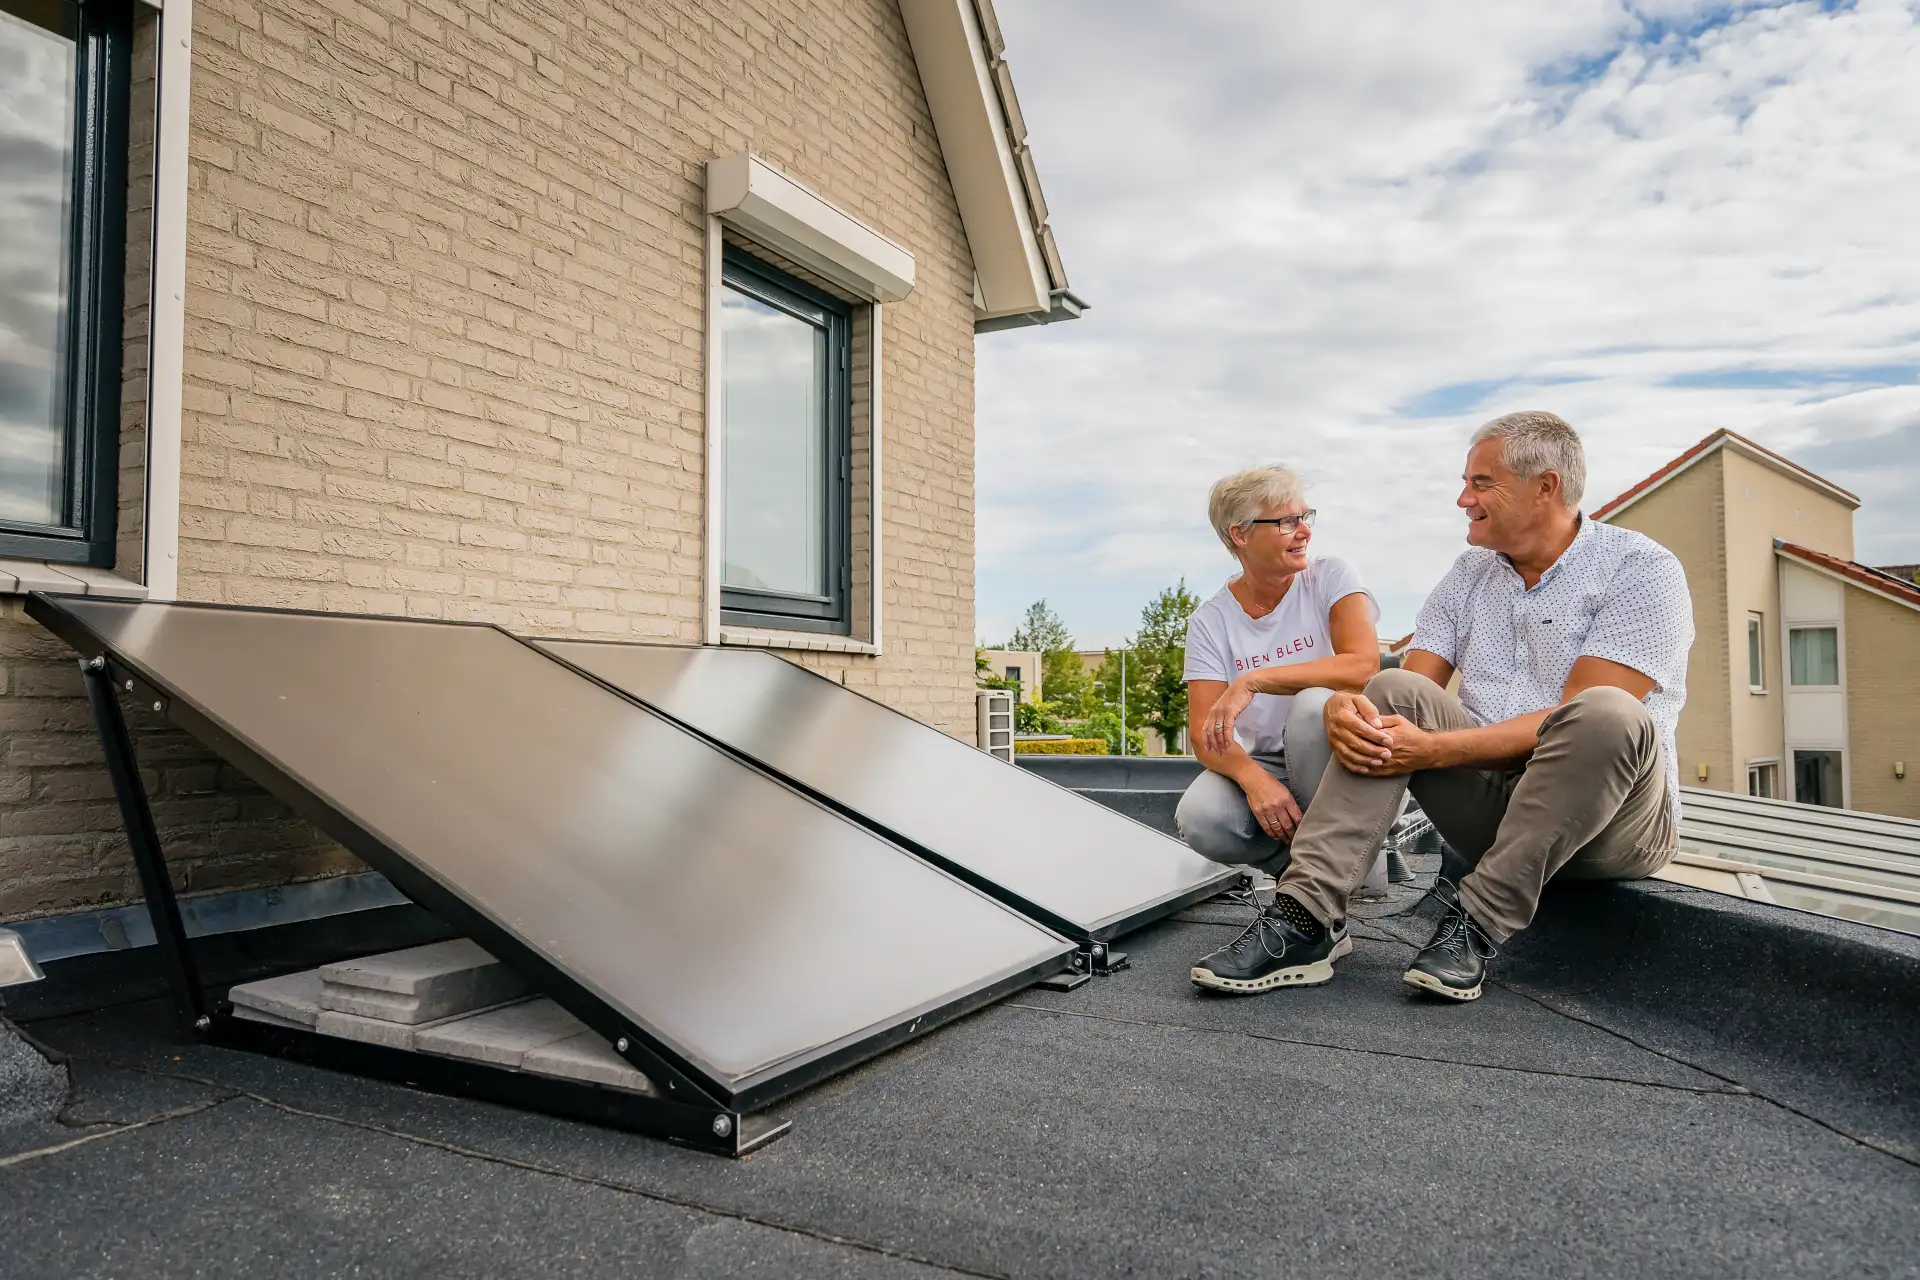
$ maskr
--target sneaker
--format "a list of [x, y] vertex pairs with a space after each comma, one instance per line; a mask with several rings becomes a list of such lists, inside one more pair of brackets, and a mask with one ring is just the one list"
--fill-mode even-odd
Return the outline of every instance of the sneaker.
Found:
[[1431, 940], [1419, 953], [1404, 975], [1404, 981], [1411, 987], [1459, 1002], [1475, 1000], [1480, 997], [1488, 963], [1498, 952], [1486, 934], [1454, 894], [1440, 895], [1447, 908]]
[[1285, 986], [1321, 985], [1333, 977], [1332, 961], [1351, 953], [1352, 945], [1344, 920], [1329, 928], [1320, 924], [1306, 908], [1286, 893], [1278, 893], [1233, 943], [1201, 959], [1190, 971], [1191, 981], [1206, 989], [1235, 994], [1254, 994]]

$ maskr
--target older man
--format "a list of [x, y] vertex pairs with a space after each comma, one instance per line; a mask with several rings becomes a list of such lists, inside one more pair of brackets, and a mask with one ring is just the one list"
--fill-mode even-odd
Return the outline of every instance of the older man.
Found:
[[[1594, 523], [1578, 511], [1586, 474], [1581, 441], [1570, 425], [1552, 414], [1528, 411], [1495, 419], [1475, 433], [1457, 503], [1467, 517], [1467, 548], [1424, 605], [1403, 667], [1375, 675], [1362, 693], [1335, 693], [1324, 718], [1334, 759], [1298, 829], [1273, 902], [1234, 943], [1202, 960], [1193, 977], [1206, 988], [1248, 991], [1327, 982], [1344, 940], [1346, 905], [1409, 788], [1438, 829], [1474, 866], [1459, 883], [1435, 886], [1445, 912], [1432, 938], [1403, 976], [1410, 986], [1457, 1002], [1477, 999], [1495, 949], [1530, 923], [1550, 877], [1641, 878], [1665, 865], [1675, 852], [1680, 800], [1674, 738], [1694, 628], [1686, 580], [1676, 557], [1642, 534]], [[1444, 686], [1458, 672], [1458, 697]]]

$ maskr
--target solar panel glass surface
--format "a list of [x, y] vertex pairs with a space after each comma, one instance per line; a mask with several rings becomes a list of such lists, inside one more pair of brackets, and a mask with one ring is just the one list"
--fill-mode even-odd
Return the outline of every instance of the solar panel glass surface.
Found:
[[756, 1087], [831, 1049], [936, 1023], [935, 1012], [1067, 954], [1071, 945], [979, 892], [494, 628], [387, 619], [64, 598], [56, 604], [123, 665], [199, 716], [376, 845], [387, 866], [423, 875], [727, 1093]]
[[670, 647], [575, 641], [538, 641], [542, 648], [810, 789], [1037, 910], [1055, 926], [1079, 936], [1099, 936], [1152, 919], [1219, 885], [1231, 873], [1170, 838], [766, 652], [744, 649]]

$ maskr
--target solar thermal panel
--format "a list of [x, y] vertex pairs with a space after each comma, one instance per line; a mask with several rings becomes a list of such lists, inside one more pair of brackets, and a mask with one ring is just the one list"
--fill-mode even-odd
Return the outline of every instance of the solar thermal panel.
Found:
[[747, 1111], [1065, 965], [1073, 944], [869, 830], [493, 628], [412, 620], [38, 596], [34, 614], [76, 647], [157, 691], [168, 715], [489, 950], [520, 969], [608, 1040], [638, 1045], [728, 1105]]
[[541, 639], [539, 647], [866, 821], [1071, 937], [1103, 941], [1219, 891], [1236, 874], [1162, 834], [767, 652], [750, 649], [676, 647]]

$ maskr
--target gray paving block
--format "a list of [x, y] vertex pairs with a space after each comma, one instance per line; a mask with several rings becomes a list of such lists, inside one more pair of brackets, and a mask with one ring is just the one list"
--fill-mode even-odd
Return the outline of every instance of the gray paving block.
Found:
[[584, 1081], [647, 1094], [656, 1092], [650, 1080], [618, 1056], [609, 1044], [596, 1033], [588, 1031], [528, 1051], [520, 1062], [521, 1069], [528, 1072]]
[[471, 941], [459, 939], [326, 965], [319, 970], [323, 983], [320, 1006], [331, 1011], [408, 1025], [421, 1025], [531, 994], [526, 981]]
[[237, 1015], [245, 1016], [250, 1012], [265, 1015], [260, 1021], [282, 1021], [309, 1028], [313, 1027], [321, 1011], [322, 980], [318, 971], [305, 971], [238, 985], [230, 989], [228, 998], [236, 1007]]
[[233, 1012], [235, 1018], [275, 1026], [312, 1030], [312, 1024], [281, 1017], [256, 1009], [235, 1004]]
[[410, 1050], [414, 1048], [415, 1029], [410, 1025], [331, 1011], [321, 1011], [314, 1026], [318, 1032], [346, 1039]]
[[551, 999], [538, 998], [521, 1003], [451, 1020], [415, 1032], [414, 1047], [422, 1052], [464, 1058], [510, 1067], [520, 1066], [527, 1051], [578, 1035], [587, 1028]]

